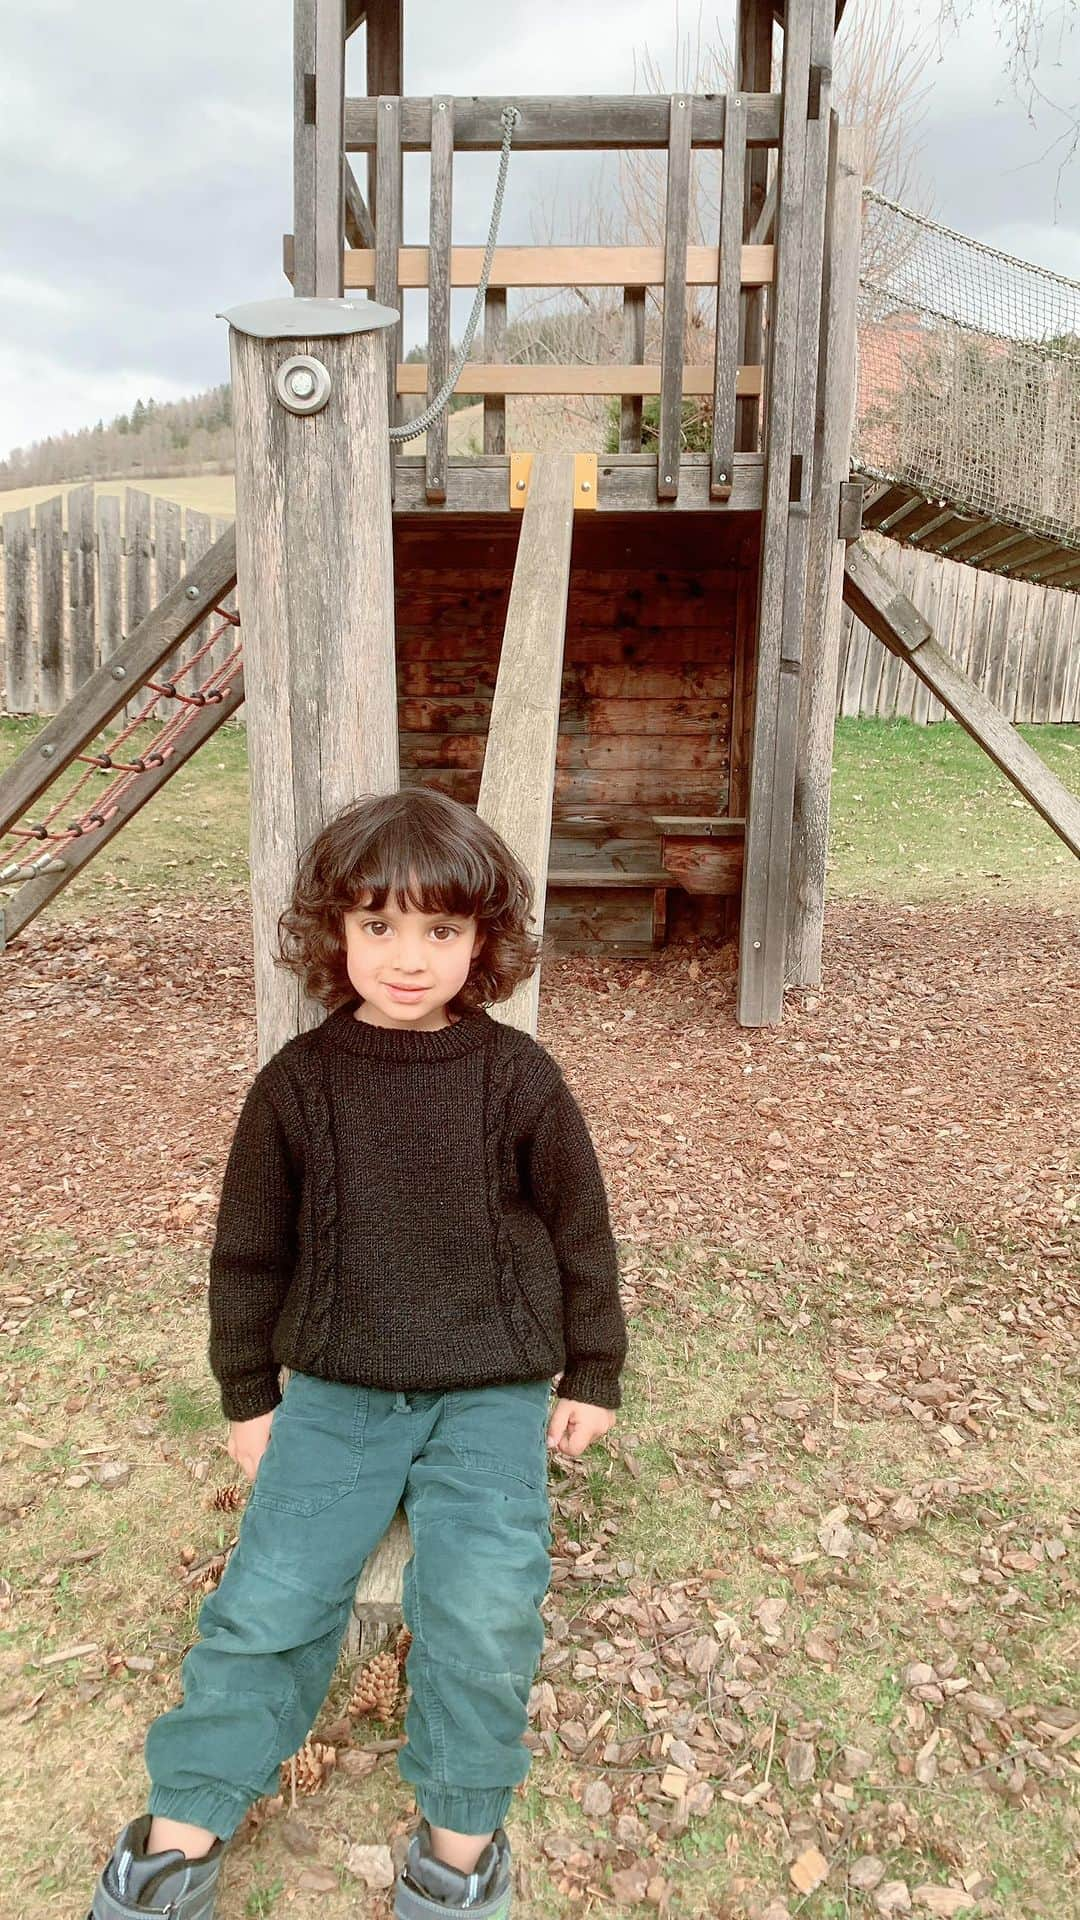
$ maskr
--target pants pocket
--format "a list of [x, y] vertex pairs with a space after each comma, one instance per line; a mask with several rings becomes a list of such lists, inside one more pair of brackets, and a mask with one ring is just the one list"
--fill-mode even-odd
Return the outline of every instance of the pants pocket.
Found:
[[546, 1436], [551, 1400], [550, 1380], [516, 1382], [455, 1391], [448, 1395], [442, 1428], [442, 1439], [463, 1464], [518, 1482], [532, 1489], [546, 1488], [548, 1476]]
[[369, 1388], [292, 1372], [272, 1420], [268, 1444], [261, 1458], [249, 1499], [248, 1506], [311, 1518], [355, 1491], [361, 1469], [370, 1398]]

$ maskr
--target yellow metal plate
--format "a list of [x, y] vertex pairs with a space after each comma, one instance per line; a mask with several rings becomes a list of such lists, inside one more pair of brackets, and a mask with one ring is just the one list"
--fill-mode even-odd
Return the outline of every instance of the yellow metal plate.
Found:
[[533, 458], [532, 452], [517, 452], [510, 455], [510, 488], [509, 505], [511, 509], [523, 510], [527, 496]]
[[597, 471], [598, 463], [596, 453], [581, 452], [574, 455], [574, 497], [573, 502], [575, 510], [595, 510], [597, 506]]

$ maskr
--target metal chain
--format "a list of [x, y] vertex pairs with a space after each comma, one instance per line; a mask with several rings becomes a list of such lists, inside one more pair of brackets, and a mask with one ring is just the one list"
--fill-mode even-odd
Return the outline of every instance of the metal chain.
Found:
[[395, 442], [405, 442], [425, 433], [438, 418], [448, 403], [467, 360], [483, 310], [499, 228], [506, 184], [513, 129], [520, 117], [518, 109], [508, 105], [500, 116], [504, 131], [490, 227], [480, 278], [470, 315], [456, 361], [443, 385], [422, 413], [412, 421], [389, 428], [389, 438]]

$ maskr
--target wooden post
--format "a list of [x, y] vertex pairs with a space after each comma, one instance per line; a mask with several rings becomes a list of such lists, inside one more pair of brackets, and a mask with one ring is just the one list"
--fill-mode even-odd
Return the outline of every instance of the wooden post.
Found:
[[826, 273], [822, 291], [822, 348], [819, 366], [818, 444], [815, 453], [792, 836], [787, 965], [787, 983], [805, 987], [820, 985], [826, 866], [845, 543], [838, 536], [839, 492], [848, 477], [855, 402], [855, 359], [863, 152], [862, 130], [834, 127], [835, 140], [831, 143]]
[[341, 297], [343, 290], [343, 255], [345, 220], [344, 80], [345, 0], [294, 0], [294, 217], [292, 281], [297, 296]]
[[27, 507], [3, 515], [5, 589], [6, 665], [5, 705], [10, 713], [30, 713], [36, 705], [34, 660], [31, 650], [32, 615], [32, 532], [31, 509]]
[[[243, 632], [251, 799], [251, 871], [259, 1061], [263, 1063], [292, 1036], [317, 1024], [322, 1015], [293, 975], [274, 965], [278, 916], [289, 900], [300, 852], [326, 820], [360, 792], [393, 792], [399, 784], [391, 529], [385, 371], [386, 329], [398, 316], [376, 305], [296, 298], [256, 303], [228, 312], [236, 440], [237, 590]], [[312, 405], [328, 380], [328, 396], [320, 407]]]
[[[736, 32], [737, 60], [737, 85], [740, 93], [769, 93], [772, 86], [773, 0], [738, 0]], [[764, 289], [755, 286], [740, 293], [740, 311], [738, 361], [743, 365], [762, 363]], [[767, 149], [750, 149], [746, 156], [746, 189], [743, 201], [743, 237], [751, 239], [767, 199], [769, 157]], [[757, 450], [759, 406], [757, 396], [738, 400], [736, 420], [736, 447], [744, 452]]]
[[770, 312], [764, 488], [758, 606], [757, 675], [741, 918], [737, 1019], [742, 1026], [775, 1023], [782, 1017], [795, 759], [814, 453], [834, 11], [833, 0], [788, 0], [785, 17], [775, 274]]

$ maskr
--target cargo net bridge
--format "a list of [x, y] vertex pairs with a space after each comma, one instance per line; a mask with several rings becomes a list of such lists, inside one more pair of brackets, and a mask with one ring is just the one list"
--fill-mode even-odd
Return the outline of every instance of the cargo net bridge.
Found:
[[853, 465], [868, 482], [864, 524], [896, 539], [1004, 574], [1061, 587], [1080, 586], [1080, 283], [983, 245], [866, 190], [858, 318], [858, 383]]

